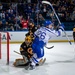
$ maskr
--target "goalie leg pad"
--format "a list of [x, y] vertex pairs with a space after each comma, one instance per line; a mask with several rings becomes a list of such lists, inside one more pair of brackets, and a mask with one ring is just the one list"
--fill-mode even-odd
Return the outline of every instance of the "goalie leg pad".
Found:
[[16, 67], [21, 65], [21, 66], [27, 63], [27, 60], [23, 59], [16, 59], [14, 63], [13, 62], [14, 67], [15, 65]]

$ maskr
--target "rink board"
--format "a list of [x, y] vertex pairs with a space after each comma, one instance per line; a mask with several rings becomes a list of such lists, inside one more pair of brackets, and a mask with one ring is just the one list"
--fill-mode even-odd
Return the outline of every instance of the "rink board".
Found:
[[[10, 43], [22, 43], [23, 42], [25, 38], [25, 33], [26, 35], [27, 31], [22, 31], [18, 32], [9, 32], [9, 37]], [[63, 32], [62, 36], [58, 37], [52, 37], [49, 42], [64, 42], [68, 41], [65, 34]], [[71, 31], [66, 31], [66, 33], [68, 37], [72, 42], [73, 40], [73, 32]], [[5, 43], [7, 39], [6, 35], [2, 33], [1, 39], [2, 37], [2, 42]]]

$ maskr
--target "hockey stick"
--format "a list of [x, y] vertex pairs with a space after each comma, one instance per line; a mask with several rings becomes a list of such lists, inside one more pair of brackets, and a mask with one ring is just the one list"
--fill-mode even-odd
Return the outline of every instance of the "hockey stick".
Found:
[[45, 48], [50, 49], [52, 49], [54, 46], [49, 47], [45, 46]]
[[[49, 5], [50, 5], [58, 21], [61, 26], [61, 23], [53, 7], [51, 3], [47, 1], [43, 1], [41, 2]], [[72, 44], [69, 38], [68, 37], [68, 36], [63, 28], [64, 35], [65, 34], [67, 39], [71, 46], [71, 44]]]
[[20, 55], [21, 55], [19, 52], [15, 51], [14, 52], [16, 53]]

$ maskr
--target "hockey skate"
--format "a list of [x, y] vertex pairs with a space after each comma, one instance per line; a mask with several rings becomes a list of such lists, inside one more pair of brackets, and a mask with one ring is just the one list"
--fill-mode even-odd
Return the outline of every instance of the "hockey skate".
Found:
[[46, 60], [46, 58], [42, 59], [36, 64], [36, 66], [40, 66], [44, 64]]
[[[30, 62], [27, 66], [25, 66], [26, 71], [27, 70], [31, 70], [35, 69], [35, 66], [33, 64], [32, 66]], [[42, 59], [35, 65], [37, 66], [41, 66], [45, 63], [46, 59], [46, 58]]]
[[27, 69], [28, 71], [30, 67], [30, 63], [29, 62], [27, 66], [25, 66], [26, 71]]

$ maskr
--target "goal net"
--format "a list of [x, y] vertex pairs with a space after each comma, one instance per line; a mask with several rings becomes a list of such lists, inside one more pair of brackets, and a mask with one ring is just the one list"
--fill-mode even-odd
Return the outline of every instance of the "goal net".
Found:
[[[9, 63], [9, 32], [0, 32], [0, 61], [2, 61], [4, 63], [10, 64]], [[6, 61], [7, 62], [5, 62], [5, 61]]]

